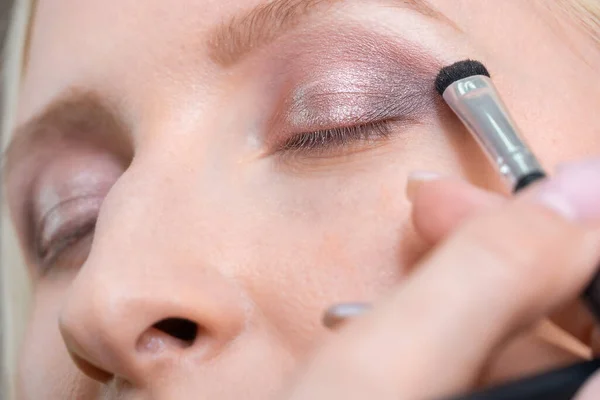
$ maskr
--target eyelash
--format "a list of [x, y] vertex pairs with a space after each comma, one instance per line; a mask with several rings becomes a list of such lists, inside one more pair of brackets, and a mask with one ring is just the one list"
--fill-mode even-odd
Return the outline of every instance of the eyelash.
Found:
[[[373, 143], [390, 138], [391, 132], [391, 126], [394, 120], [383, 120], [370, 123], [332, 128], [294, 135], [277, 150], [283, 152], [290, 152], [323, 153], [336, 148], [345, 147], [354, 142]], [[38, 241], [36, 247], [36, 254], [44, 272], [52, 268], [60, 259], [64, 253], [94, 232], [96, 223], [95, 218], [84, 222], [64, 233], [58, 234], [47, 244], [43, 245]]]
[[89, 219], [80, 223], [74, 227], [64, 230], [67, 232], [61, 232], [55, 235], [46, 245], [42, 245], [38, 240], [36, 247], [36, 254], [43, 273], [47, 272], [57, 264], [66, 252], [72, 249], [81, 241], [94, 234], [97, 219]]
[[308, 153], [323, 152], [348, 145], [355, 142], [361, 142], [372, 143], [390, 138], [391, 130], [392, 120], [383, 120], [370, 123], [349, 126], [339, 127], [311, 132], [298, 134], [285, 141], [279, 149], [282, 152], [304, 152]]

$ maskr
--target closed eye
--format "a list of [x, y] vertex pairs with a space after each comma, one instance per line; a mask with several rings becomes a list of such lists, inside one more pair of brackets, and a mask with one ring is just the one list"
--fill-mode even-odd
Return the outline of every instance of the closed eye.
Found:
[[95, 230], [96, 220], [92, 219], [87, 221], [84, 221], [68, 230], [66, 232], [62, 232], [60, 236], [53, 237], [49, 243], [43, 247], [39, 244], [36, 249], [36, 254], [43, 274], [59, 264], [63, 268], [75, 266], [76, 268], [80, 267], [87, 255], [89, 249], [81, 251], [71, 254], [71, 257], [65, 257], [73, 248], [85, 238], [93, 236]]
[[392, 132], [392, 124], [396, 121], [388, 120], [384, 120], [370, 123], [338, 127], [305, 133], [296, 134], [284, 142], [277, 150], [277, 152], [286, 152], [303, 153], [307, 155], [318, 155], [325, 156], [329, 152], [338, 150], [342, 151], [346, 148], [351, 145], [367, 146], [371, 144], [375, 144], [389, 139]]

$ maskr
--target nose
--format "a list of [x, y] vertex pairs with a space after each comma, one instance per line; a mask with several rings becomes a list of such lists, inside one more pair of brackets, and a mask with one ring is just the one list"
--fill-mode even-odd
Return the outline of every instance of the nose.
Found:
[[219, 276], [204, 276], [202, 282], [188, 285], [161, 277], [143, 279], [133, 282], [127, 279], [109, 280], [87, 277], [85, 273], [78, 278], [71, 290], [60, 317], [60, 329], [68, 349], [77, 366], [86, 374], [94, 379], [105, 382], [115, 377], [122, 379], [138, 387], [143, 387], [153, 380], [178, 367], [184, 361], [201, 364], [219, 355], [242, 331], [244, 324], [244, 312], [239, 294]]
[[138, 386], [142, 386], [187, 359], [199, 364], [215, 357], [233, 340], [240, 334], [244, 324], [244, 314], [240, 295], [221, 276], [205, 271], [201, 279], [181, 279], [140, 274], [134, 280], [131, 273], [126, 273], [119, 279], [104, 278], [94, 274], [94, 267], [82, 272], [74, 283], [60, 317], [60, 329], [72, 358], [82, 371], [94, 379], [106, 381], [116, 376]]
[[[59, 316], [59, 326], [68, 350], [78, 367], [90, 377], [105, 383], [115, 377], [136, 387], [143, 387], [182, 368], [201, 365], [220, 356], [243, 331], [251, 308], [244, 293], [228, 275], [221, 272], [215, 260], [207, 260], [203, 252], [209, 245], [193, 244], [193, 238], [181, 233], [183, 222], [172, 214], [159, 221], [147, 207], [155, 209], [156, 205], [133, 204], [117, 200], [112, 203], [126, 204], [126, 208], [105, 203], [108, 216], [99, 219], [91, 252], [71, 285]], [[159, 194], [148, 194], [137, 198], [158, 198]], [[121, 193], [121, 195], [131, 198], [130, 193]]]

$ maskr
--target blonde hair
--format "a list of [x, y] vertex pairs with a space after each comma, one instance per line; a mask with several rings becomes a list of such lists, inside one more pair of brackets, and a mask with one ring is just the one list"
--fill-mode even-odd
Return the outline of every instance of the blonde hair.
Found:
[[[2, 200], [0, 216], [0, 306], [2, 307], [0, 331], [2, 341], [0, 351], [2, 357], [0, 367], [1, 374], [0, 389], [5, 393], [0, 393], [0, 398], [15, 399], [15, 367], [17, 363], [17, 354], [24, 332], [30, 294], [29, 278], [22, 258], [16, 234], [9, 218], [6, 202]], [[5, 41], [2, 77], [2, 122], [0, 135], [2, 152], [6, 149], [10, 139], [10, 135], [13, 130], [21, 79], [28, 39], [28, 33], [35, 0], [15, 0], [13, 5], [9, 30]]]
[[[28, 308], [30, 289], [26, 269], [20, 255], [15, 233], [8, 217], [0, 218], [0, 286], [2, 317], [0, 333], [2, 334], [2, 382], [1, 386], [6, 392], [1, 398], [11, 399], [15, 397], [14, 386], [14, 372], [17, 359], [17, 351], [24, 332], [25, 320]], [[4, 50], [4, 61], [2, 89], [2, 126], [0, 134], [3, 151], [7, 146], [13, 129], [22, 72], [26, 63], [26, 54], [29, 31], [35, 0], [15, 0], [8, 34]], [[578, 23], [600, 47], [600, 2], [596, 0], [553, 0], [564, 12], [576, 19]], [[7, 216], [6, 204], [3, 204], [0, 216]]]
[[567, 14], [572, 16], [581, 26], [583, 30], [590, 34], [593, 41], [600, 46], [600, 1], [596, 0], [555, 0], [558, 6], [562, 8]]
[[[4, 393], [0, 393], [0, 398], [15, 399], [15, 366], [17, 362], [17, 353], [25, 328], [25, 321], [29, 304], [30, 293], [29, 280], [24, 262], [20, 254], [20, 248], [6, 208], [6, 201], [1, 201], [0, 226], [0, 303], [2, 307], [0, 331], [2, 340], [0, 369], [2, 373], [0, 387]], [[33, 0], [15, 0], [13, 5], [11, 18], [4, 49], [4, 63], [2, 73], [2, 129], [0, 136], [3, 152], [8, 145], [15, 118], [22, 72], [27, 44], [30, 18], [32, 14]]]

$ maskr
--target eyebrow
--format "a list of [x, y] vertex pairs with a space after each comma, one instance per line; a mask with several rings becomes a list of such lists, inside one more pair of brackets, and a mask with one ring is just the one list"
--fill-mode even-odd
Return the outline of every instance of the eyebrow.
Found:
[[[275, 0], [266, 4], [262, 4], [250, 10], [236, 16], [224, 23], [219, 25], [211, 32], [209, 42], [209, 54], [212, 60], [223, 67], [228, 67], [238, 62], [252, 52], [274, 41], [283, 34], [296, 27], [315, 12], [325, 6], [332, 6], [345, 0]], [[449, 18], [435, 8], [426, 0], [369, 0], [379, 2], [395, 7], [405, 8], [418, 13], [426, 17], [443, 23], [458, 31], [458, 27]]]
[[12, 137], [6, 149], [0, 155], [0, 178], [5, 181], [15, 166], [30, 154], [32, 145], [43, 140], [52, 140], [51, 135], [68, 137], [72, 132], [85, 132], [90, 134], [88, 138], [75, 134], [76, 138], [95, 140], [97, 135], [109, 135], [113, 137], [121, 137], [125, 130], [124, 125], [111, 110], [96, 94], [89, 92], [70, 91], [62, 97], [54, 101], [37, 116], [15, 129], [12, 133]]
[[[349, 0], [274, 0], [268, 3], [259, 5], [252, 9], [236, 16], [214, 28], [209, 37], [209, 54], [212, 60], [225, 67], [233, 65], [254, 51], [274, 41], [283, 34], [296, 27], [318, 10], [348, 1]], [[114, 130], [123, 131], [123, 126], [109, 107], [102, 103], [97, 95], [87, 92], [68, 93], [67, 95], [53, 102], [41, 113], [12, 132], [12, 138], [6, 150], [0, 153], [0, 178], [8, 176], [14, 165], [28, 149], [31, 143], [38, 141], [45, 131], [66, 132], [71, 131], [83, 123], [98, 126], [109, 126]], [[455, 23], [425, 0], [362, 0], [383, 3], [393, 7], [405, 8], [459, 30]]]

